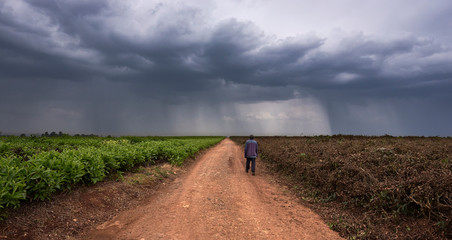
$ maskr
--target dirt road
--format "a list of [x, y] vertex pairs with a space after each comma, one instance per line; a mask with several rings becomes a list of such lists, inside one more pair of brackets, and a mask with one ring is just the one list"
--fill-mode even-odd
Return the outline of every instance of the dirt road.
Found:
[[307, 208], [301, 205], [285, 190], [275, 183], [271, 182], [269, 177], [259, 171], [259, 159], [257, 163], [256, 177], [245, 172], [243, 150], [228, 138], [206, 152], [187, 173], [177, 179], [149, 200], [149, 204], [123, 212], [111, 220], [100, 225], [83, 239], [216, 239], [341, 239], [336, 232], [332, 231], [317, 215]]

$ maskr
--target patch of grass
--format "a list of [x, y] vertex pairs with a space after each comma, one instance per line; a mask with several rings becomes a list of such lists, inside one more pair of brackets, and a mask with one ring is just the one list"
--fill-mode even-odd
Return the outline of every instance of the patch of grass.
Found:
[[125, 173], [121, 171], [117, 171], [109, 176], [111, 177], [109, 178], [116, 180], [114, 181], [120, 182], [124, 180], [124, 176], [123, 173]]
[[154, 170], [156, 175], [159, 179], [166, 178], [169, 176], [169, 171], [159, 166], [155, 167]]
[[130, 184], [135, 184], [142, 185], [148, 183], [152, 181], [152, 176], [147, 175], [142, 173], [137, 173], [127, 177], [126, 183], [127, 181]]

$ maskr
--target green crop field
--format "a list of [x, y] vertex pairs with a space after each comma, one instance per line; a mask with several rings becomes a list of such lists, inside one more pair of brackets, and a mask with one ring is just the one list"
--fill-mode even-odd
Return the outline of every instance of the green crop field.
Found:
[[181, 165], [185, 159], [193, 156], [197, 152], [208, 147], [212, 146], [221, 141], [224, 137], [121, 137], [117, 138], [89, 137], [72, 137], [68, 136], [54, 137], [26, 137], [2, 136], [0, 140], [0, 209], [13, 208], [19, 207], [21, 202], [25, 200], [33, 201], [49, 199], [56, 192], [70, 189], [77, 184], [93, 184], [102, 180], [110, 174], [129, 170], [138, 164], [152, 164], [158, 161], [166, 161], [175, 165]]

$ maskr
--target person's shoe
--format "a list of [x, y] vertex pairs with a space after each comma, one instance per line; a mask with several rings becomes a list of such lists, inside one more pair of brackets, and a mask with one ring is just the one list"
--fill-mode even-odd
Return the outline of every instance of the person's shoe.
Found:
[[255, 174], [255, 172], [252, 172], [253, 177]]

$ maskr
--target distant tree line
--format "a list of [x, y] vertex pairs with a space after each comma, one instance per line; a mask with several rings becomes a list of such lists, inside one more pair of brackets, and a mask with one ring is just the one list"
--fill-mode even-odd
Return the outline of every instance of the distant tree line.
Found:
[[50, 134], [47, 132], [46, 132], [42, 134], [41, 133], [41, 137], [51, 137], [62, 136], [66, 136], [64, 135], [68, 136], [68, 134], [65, 134], [61, 131], [58, 132], [58, 135], [57, 133], [52, 131]]
[[[50, 134], [47, 132], [46, 132], [42, 134], [41, 133], [41, 137], [55, 137], [59, 136], [57, 137], [66, 136], [70, 136], [69, 134], [61, 132], [60, 130], [58, 133], [54, 132], [51, 132]], [[76, 134], [72, 136], [79, 137], [98, 137], [98, 135], [92, 134]]]
[[[70, 134], [64, 133], [61, 131], [58, 132], [58, 133], [54, 131], [50, 132], [50, 133], [46, 131], [45, 133], [39, 134], [27, 134], [23, 133], [18, 136], [22, 137], [28, 137], [26, 136], [35, 137], [58, 137], [71, 136]], [[99, 135], [93, 134], [75, 134], [72, 136], [79, 137], [99, 137]], [[4, 132], [0, 131], [0, 136], [17, 136], [16, 134], [7, 134], [3, 135], [3, 133]], [[108, 137], [111, 137], [111, 135], [108, 135]]]

